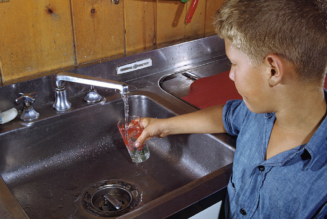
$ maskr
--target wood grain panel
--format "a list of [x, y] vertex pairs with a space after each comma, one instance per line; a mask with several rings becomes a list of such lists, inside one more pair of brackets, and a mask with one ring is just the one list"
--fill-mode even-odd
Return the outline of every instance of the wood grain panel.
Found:
[[214, 20], [214, 16], [216, 12], [221, 6], [223, 4], [224, 0], [207, 0], [206, 13], [206, 19], [205, 30], [206, 36], [214, 35], [216, 34], [215, 31], [213, 24]]
[[162, 47], [166, 45], [179, 42], [184, 41], [185, 37], [185, 28], [186, 8], [186, 4], [179, 1], [173, 0], [158, 0], [157, 5], [157, 36], [158, 46]]
[[[190, 40], [204, 37], [205, 35], [204, 27], [205, 25], [205, 20], [206, 12], [205, 14], [206, 6], [206, 1], [200, 0], [199, 1], [196, 10], [192, 19], [191, 23], [186, 23], [185, 29], [186, 27], [185, 34], [186, 40]], [[189, 1], [187, 4], [187, 14], [188, 12], [192, 1]]]
[[124, 1], [120, 0], [120, 4], [116, 5], [110, 0], [72, 0], [72, 9], [76, 56], [77, 64], [85, 63], [118, 55], [124, 54], [124, 20], [123, 9]]
[[40, 0], [36, 1], [17, 0], [0, 4], [0, 13], [1, 17], [0, 28], [0, 51], [2, 70], [2, 78], [4, 85], [20, 79], [40, 76], [39, 73], [74, 65], [74, 60], [73, 43], [69, 0]]
[[2, 70], [3, 72], [2, 68], [1, 55], [0, 58], [0, 87], [3, 86], [3, 81], [2, 78], [3, 80], [2, 74]]
[[125, 2], [124, 10], [125, 20], [125, 25], [126, 33], [125, 38], [126, 54], [133, 54], [137, 52], [141, 52], [156, 48], [156, 0], [130, 0]]
[[75, 65], [80, 66], [85, 63], [96, 62], [103, 59], [112, 59], [178, 43], [215, 34], [213, 24], [213, 18], [215, 13], [222, 4], [224, 0], [200, 0], [196, 11], [190, 24], [184, 22], [192, 0], [187, 3], [182, 3], [178, 0], [121, 0], [117, 6], [110, 0], [13, 0], [12, 1], [0, 4], [0, 77], [4, 85], [56, 72], [62, 69], [71, 68]]

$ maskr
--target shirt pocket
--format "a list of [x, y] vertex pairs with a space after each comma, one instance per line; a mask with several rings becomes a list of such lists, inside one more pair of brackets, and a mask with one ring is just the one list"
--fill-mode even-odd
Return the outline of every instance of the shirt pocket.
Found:
[[229, 201], [230, 204], [234, 198], [236, 192], [235, 185], [233, 181], [233, 174], [232, 174], [229, 180], [229, 182], [227, 188], [228, 195]]

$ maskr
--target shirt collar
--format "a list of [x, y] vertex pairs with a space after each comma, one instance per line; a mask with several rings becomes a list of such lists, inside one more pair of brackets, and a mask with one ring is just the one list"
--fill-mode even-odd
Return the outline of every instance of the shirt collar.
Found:
[[310, 169], [314, 171], [319, 169], [323, 167], [327, 162], [327, 120], [326, 117], [305, 147], [304, 149], [308, 152], [311, 158], [310, 162], [309, 162], [305, 168], [305, 170]]
[[[309, 141], [304, 148], [309, 154], [310, 156], [310, 160], [304, 168], [304, 170], [310, 169], [313, 171], [317, 170], [323, 167], [327, 162], [327, 118], [325, 117], [323, 121]], [[325, 97], [326, 103], [327, 101], [327, 93], [326, 89], [324, 89]]]
[[272, 118], [275, 114], [276, 113], [265, 113], [264, 117], [268, 120]]
[[[311, 138], [309, 142], [303, 147], [299, 148], [308, 160], [309, 159], [311, 160], [305, 164], [304, 169], [305, 170], [306, 170], [310, 169], [314, 171], [319, 169], [323, 167], [327, 162], [327, 117], [325, 117], [325, 118], [314, 134]], [[273, 113], [266, 113], [264, 117], [268, 120], [272, 119], [276, 115]], [[325, 88], [324, 90], [325, 98], [327, 104], [327, 91]]]

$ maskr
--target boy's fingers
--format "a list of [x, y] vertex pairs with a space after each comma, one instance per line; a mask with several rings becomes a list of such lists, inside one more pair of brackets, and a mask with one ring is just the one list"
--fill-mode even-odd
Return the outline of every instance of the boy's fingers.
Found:
[[141, 135], [139, 137], [135, 143], [135, 145], [137, 148], [141, 146], [145, 141], [146, 140], [150, 137], [146, 134], [147, 133], [143, 131]]
[[141, 120], [139, 122], [140, 125], [143, 129], [146, 128], [146, 127], [148, 124], [149, 123], [148, 118], [141, 118]]
[[[145, 135], [144, 130], [141, 135], [139, 137], [135, 143], [135, 145], [137, 148], [141, 146], [143, 144], [146, 139], [147, 138], [143, 137]], [[148, 124], [148, 123], [146, 118], [142, 118], [139, 120], [139, 124], [143, 130]]]

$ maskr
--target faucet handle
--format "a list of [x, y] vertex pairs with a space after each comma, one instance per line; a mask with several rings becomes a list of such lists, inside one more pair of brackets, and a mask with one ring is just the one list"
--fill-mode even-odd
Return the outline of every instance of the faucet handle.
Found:
[[33, 93], [29, 93], [23, 94], [25, 93], [19, 93], [20, 97], [19, 97], [14, 101], [18, 104], [24, 102], [24, 106], [23, 111], [20, 117], [21, 120], [26, 121], [31, 121], [36, 119], [39, 117], [39, 113], [35, 111], [33, 107], [32, 108], [32, 103], [34, 103], [36, 96], [36, 92], [31, 92]]
[[19, 93], [20, 97], [19, 97], [14, 101], [18, 104], [22, 103], [24, 100], [24, 106], [29, 107], [27, 106], [31, 106], [31, 103], [34, 103], [35, 99], [37, 96], [36, 92], [31, 92], [33, 93], [29, 93], [23, 94], [25, 93]]
[[100, 101], [104, 99], [101, 95], [96, 92], [98, 91], [94, 88], [95, 87], [91, 85], [90, 89], [87, 94], [84, 98], [84, 102], [85, 101], [89, 103], [95, 103]]

